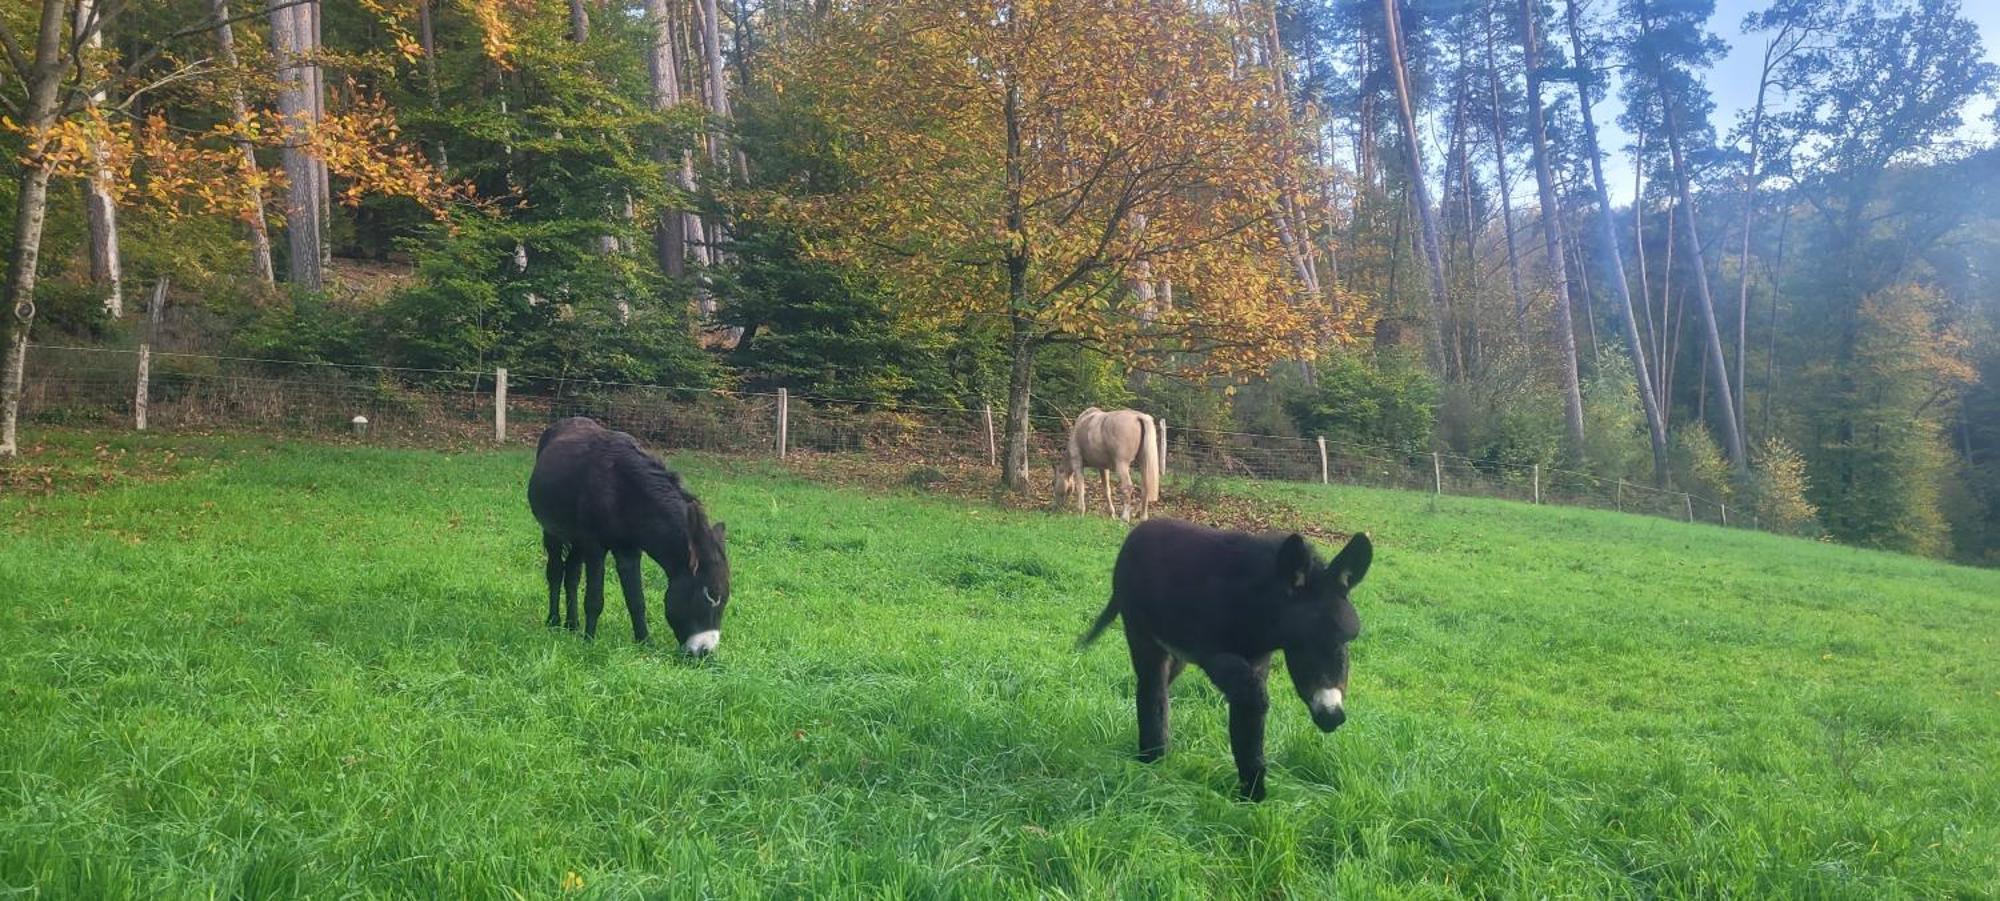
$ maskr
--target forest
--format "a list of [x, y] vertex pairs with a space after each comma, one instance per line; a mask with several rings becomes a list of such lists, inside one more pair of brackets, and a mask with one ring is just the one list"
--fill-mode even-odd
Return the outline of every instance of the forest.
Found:
[[[448, 370], [505, 366], [604, 382], [788, 390], [827, 405], [1004, 410], [1003, 480], [1026, 485], [1029, 417], [1128, 403], [1189, 426], [1342, 439], [1511, 465], [1543, 464], [1722, 498], [1778, 530], [1992, 567], [2000, 553], [2000, 66], [1958, 0], [1776, 0], [1727, 18], [1712, 0], [355, 0], [6, 0], [0, 7], [0, 202], [7, 253], [0, 456], [21, 448], [16, 412], [37, 344], [129, 346], [163, 304], [178, 348], [246, 357]], [[1733, 42], [1753, 60], [1744, 109], [1723, 113], [1715, 95]]]

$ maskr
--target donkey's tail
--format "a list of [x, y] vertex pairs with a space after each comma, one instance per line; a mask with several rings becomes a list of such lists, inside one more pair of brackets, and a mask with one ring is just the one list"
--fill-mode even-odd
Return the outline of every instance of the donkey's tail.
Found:
[[1161, 476], [1161, 449], [1159, 445], [1156, 421], [1150, 415], [1141, 418], [1142, 433], [1141, 450], [1145, 500], [1149, 503], [1157, 503], [1159, 499], [1159, 483]]
[[1095, 641], [1112, 623], [1119, 616], [1119, 606], [1115, 595], [1108, 603], [1091, 626], [1078, 640], [1077, 645], [1078, 649], [1083, 649]]

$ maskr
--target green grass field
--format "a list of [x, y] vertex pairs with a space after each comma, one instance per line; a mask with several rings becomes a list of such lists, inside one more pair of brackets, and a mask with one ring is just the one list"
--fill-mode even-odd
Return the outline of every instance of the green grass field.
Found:
[[1117, 639], [1078, 654], [1071, 642], [1103, 603], [1122, 525], [906, 494], [865, 494], [813, 484], [762, 462], [672, 457], [730, 532], [736, 591], [717, 658], [697, 665], [634, 644], [614, 587], [598, 643], [545, 629], [539, 538], [523, 500], [529, 452], [430, 453], [208, 438], [152, 438], [63, 433], [41, 454], [66, 460], [47, 483], [15, 464], [0, 510], [0, 894], [32, 897], [351, 896], [477, 897], [888, 896], [1258, 897], [1627, 896], [1993, 897], [2000, 886], [2000, 573], [1656, 519], [1505, 503], [1293, 485], [1231, 485], [1227, 490], [1288, 501], [1333, 531], [1372, 530], [1379, 556], [1356, 598], [1363, 620], [1345, 729], [1323, 737], [1275, 674], [1269, 802], [1235, 802], [1222, 699], [1197, 675], [1176, 686], [1176, 748], [1156, 766], [1136, 763], [1130, 671]]

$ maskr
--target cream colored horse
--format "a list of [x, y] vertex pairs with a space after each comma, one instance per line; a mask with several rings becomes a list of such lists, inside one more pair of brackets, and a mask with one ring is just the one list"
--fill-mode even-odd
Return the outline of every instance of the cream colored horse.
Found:
[[[1097, 468], [1102, 476], [1107, 507], [1111, 516], [1131, 521], [1134, 498], [1130, 467], [1136, 462], [1141, 466], [1142, 490], [1138, 495], [1139, 517], [1142, 521], [1150, 515], [1150, 504], [1159, 500], [1160, 460], [1156, 422], [1149, 414], [1132, 410], [1104, 411], [1093, 406], [1080, 413], [1071, 429], [1065, 456], [1056, 464], [1055, 501], [1058, 506], [1073, 496], [1078, 514], [1087, 511], [1086, 484], [1082, 476], [1085, 467]], [[1110, 478], [1115, 470], [1125, 498], [1122, 515], [1112, 494]]]

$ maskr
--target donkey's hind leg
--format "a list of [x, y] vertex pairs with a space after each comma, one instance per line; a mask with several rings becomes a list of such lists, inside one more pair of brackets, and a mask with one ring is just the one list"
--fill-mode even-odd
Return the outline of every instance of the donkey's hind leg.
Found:
[[566, 598], [566, 614], [565, 625], [568, 630], [575, 631], [579, 628], [578, 597], [579, 583], [583, 568], [583, 561], [581, 556], [572, 551], [565, 564], [564, 575], [564, 586]]
[[546, 625], [550, 627], [560, 625], [559, 602], [565, 567], [565, 544], [554, 534], [544, 531], [543, 541], [546, 558], [545, 571], [548, 594], [548, 614]]

